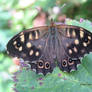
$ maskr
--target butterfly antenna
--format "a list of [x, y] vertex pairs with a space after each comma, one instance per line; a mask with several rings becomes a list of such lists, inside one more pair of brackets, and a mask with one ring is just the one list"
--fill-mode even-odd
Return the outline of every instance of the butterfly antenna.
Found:
[[66, 3], [64, 3], [60, 9], [62, 10], [66, 5]]
[[[50, 22], [50, 26], [55, 26], [55, 23], [52, 17], [50, 21], [52, 22]], [[62, 6], [61, 8], [60, 6], [60, 10], [62, 10], [66, 5], [66, 4], [65, 2]]]

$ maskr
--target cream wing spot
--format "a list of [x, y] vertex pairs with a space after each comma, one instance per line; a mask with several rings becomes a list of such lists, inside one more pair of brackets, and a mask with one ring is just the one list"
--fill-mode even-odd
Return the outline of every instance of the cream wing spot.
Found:
[[39, 51], [36, 51], [35, 56], [39, 56], [40, 55]]
[[67, 37], [70, 37], [70, 31], [68, 27], [67, 32]]
[[88, 39], [91, 40], [91, 36], [88, 36]]
[[21, 35], [20, 38], [21, 42], [24, 42], [25, 40], [24, 35]]
[[17, 41], [15, 41], [14, 40], [13, 45], [16, 45]]
[[32, 56], [34, 52], [33, 50], [30, 50], [29, 55]]
[[29, 35], [29, 40], [33, 40], [33, 37], [31, 32]]
[[87, 43], [85, 42], [83, 42], [83, 46], [86, 47], [87, 47]]
[[19, 47], [19, 51], [22, 51], [22, 47], [23, 46]]
[[70, 48], [69, 50], [69, 54], [72, 54], [72, 50]]
[[76, 52], [77, 54], [78, 51], [76, 47], [73, 48], [74, 52]]
[[27, 42], [26, 47], [29, 48], [32, 46], [31, 42]]
[[73, 42], [77, 45], [79, 44], [79, 40], [77, 39]]
[[39, 32], [35, 31], [35, 39], [38, 39], [39, 37], [38, 33]]
[[81, 29], [80, 31], [80, 38], [83, 38], [84, 37], [84, 33]]
[[72, 37], [76, 37], [76, 33], [74, 29], [72, 32]]

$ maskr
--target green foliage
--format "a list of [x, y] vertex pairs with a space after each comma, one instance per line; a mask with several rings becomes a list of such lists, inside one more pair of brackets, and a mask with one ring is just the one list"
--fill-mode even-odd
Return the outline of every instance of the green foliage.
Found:
[[[90, 55], [85, 56], [82, 61], [83, 61], [81, 65], [79, 66], [77, 71], [73, 71], [70, 73], [65, 73], [61, 71], [60, 70], [60, 69], [56, 67], [53, 72], [54, 73], [49, 74], [45, 76], [41, 75], [38, 75], [34, 72], [29, 69], [29, 70], [24, 67], [23, 69], [17, 72], [14, 76], [15, 76], [14, 79], [16, 86], [13, 88], [19, 92], [91, 92], [92, 90], [92, 73], [91, 69], [92, 65], [92, 54], [88, 54]], [[80, 23], [80, 22], [73, 20], [74, 21], [70, 20], [67, 20], [66, 24], [72, 24], [74, 25], [83, 27], [89, 30], [90, 32], [92, 28], [91, 22], [87, 20], [82, 20], [84, 21]]]
[[[12, 91], [13, 83], [11, 76], [9, 72], [9, 69], [12, 64], [12, 62], [10, 58], [4, 54], [2, 53], [0, 53], [0, 92], [6, 92], [5, 90], [7, 89], [7, 92], [10, 92]], [[7, 84], [8, 84], [8, 85], [7, 86]]]
[[92, 11], [91, 13], [92, 7], [92, 0], [87, 0], [87, 2], [85, 2], [82, 6], [81, 4], [79, 14], [82, 18], [91, 19], [92, 21], [91, 15], [92, 17]]
[[[11, 70], [13, 70], [9, 68], [13, 65], [11, 60], [10, 57], [6, 56], [6, 45], [10, 38], [14, 36], [17, 33], [25, 29], [27, 29], [33, 26], [33, 21], [38, 14], [40, 12], [35, 8], [39, 7], [43, 9], [42, 10], [49, 13], [49, 17], [51, 17], [53, 15], [57, 16], [56, 19], [58, 16], [59, 15], [55, 15], [53, 12], [52, 14], [53, 8], [54, 6], [62, 7], [63, 4], [66, 3], [66, 5], [60, 12], [61, 15], [64, 14], [68, 17], [70, 18], [74, 18], [78, 19], [83, 18], [87, 18], [91, 20], [92, 20], [91, 15], [92, 17], [92, 13], [91, 11], [92, 9], [91, 4], [92, 0], [0, 0], [0, 92], [12, 92], [12, 86], [13, 82], [11, 78], [10, 71]], [[80, 67], [79, 65], [78, 71], [74, 72], [73, 72], [70, 74], [65, 73], [61, 72], [58, 68], [54, 69], [54, 71], [53, 73], [46, 76], [42, 76], [38, 75], [33, 72], [29, 70], [23, 69], [22, 72], [18, 73], [17, 77], [18, 81], [16, 84], [15, 88], [21, 92], [31, 92], [29, 91], [36, 92], [42, 91], [45, 92], [57, 92], [61, 91], [64, 92], [68, 91], [67, 92], [71, 91], [72, 92], [76, 92], [76, 90], [81, 91], [91, 92], [92, 88], [90, 87], [92, 86], [91, 83], [92, 82], [91, 77], [92, 72], [91, 71], [91, 54], [89, 55], [83, 59], [83, 62]], [[67, 24], [73, 24], [79, 26], [85, 27], [87, 29], [91, 31], [92, 29], [91, 22], [83, 20], [85, 21], [81, 23], [80, 23], [74, 20], [75, 21], [69, 21], [71, 20], [67, 21]], [[40, 79], [42, 78], [43, 80]]]

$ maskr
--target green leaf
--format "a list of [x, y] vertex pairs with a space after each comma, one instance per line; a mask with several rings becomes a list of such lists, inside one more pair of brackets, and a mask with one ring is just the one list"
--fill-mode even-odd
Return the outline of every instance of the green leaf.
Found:
[[[29, 69], [26, 69], [25, 67], [21, 70], [17, 72], [14, 76], [17, 76], [15, 77], [14, 77], [15, 85], [16, 83], [15, 90], [17, 90], [19, 92], [92, 92], [92, 68], [91, 70], [92, 64], [92, 54], [88, 54], [90, 55], [85, 56], [82, 61], [82, 64], [79, 66], [77, 71], [73, 71], [70, 73], [65, 73], [61, 71], [60, 70], [57, 66], [51, 74], [47, 74], [46, 76], [40, 75], [38, 75], [34, 72]], [[85, 27], [86, 29], [91, 30], [92, 28], [91, 22], [87, 20], [83, 20], [85, 21], [81, 23], [79, 22], [74, 20], [73, 22], [72, 20], [70, 21], [68, 20], [67, 24], [73, 24], [73, 25]]]

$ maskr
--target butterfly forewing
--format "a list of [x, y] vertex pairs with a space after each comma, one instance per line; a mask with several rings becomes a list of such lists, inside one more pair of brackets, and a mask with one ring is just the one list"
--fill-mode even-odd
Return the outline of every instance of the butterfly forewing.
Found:
[[[7, 49], [10, 55], [12, 56], [13, 55], [14, 56], [15, 54], [15, 56], [19, 53], [23, 52], [24, 47], [25, 48], [28, 48], [32, 46], [32, 43], [30, 42], [34, 41], [35, 44], [35, 41], [40, 40], [38, 39], [43, 38], [41, 37], [45, 35], [43, 34], [45, 34], [49, 31], [45, 31], [49, 29], [46, 27], [38, 28], [40, 27], [37, 28], [29, 29], [21, 32], [13, 37], [8, 43], [7, 45]], [[20, 57], [19, 54], [18, 56]]]

